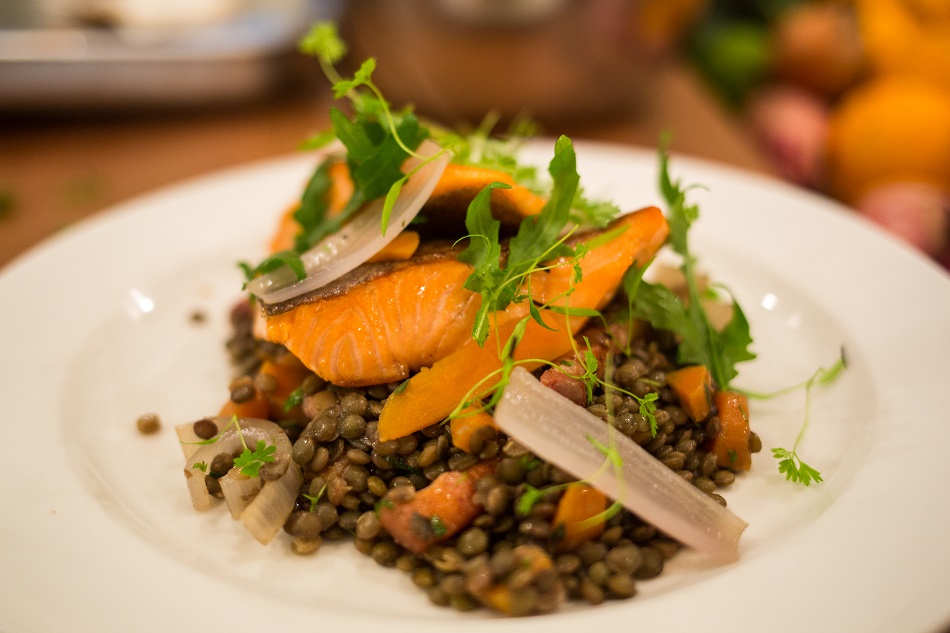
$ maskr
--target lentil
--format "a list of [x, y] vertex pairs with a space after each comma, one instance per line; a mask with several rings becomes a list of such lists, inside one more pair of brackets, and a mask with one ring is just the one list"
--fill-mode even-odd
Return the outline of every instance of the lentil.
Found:
[[196, 421], [193, 425], [193, 433], [203, 440], [211, 439], [218, 434], [218, 428], [215, 422], [206, 418]]
[[[304, 396], [301, 408], [310, 423], [284, 426], [292, 442], [291, 458], [303, 471], [302, 493], [284, 526], [293, 552], [303, 555], [317, 551], [323, 541], [352, 537], [355, 548], [381, 565], [400, 569], [437, 604], [464, 611], [479, 607], [488, 588], [502, 593], [512, 615], [554, 611], [567, 597], [592, 604], [635, 596], [638, 582], [658, 575], [681, 546], [625, 510], [611, 517], [597, 539], [568, 548], [563, 541], [564, 527], [551, 527], [561, 493], [558, 487], [576, 480], [571, 474], [538, 458], [527, 449], [490, 426], [479, 429], [470, 437], [468, 453], [454, 446], [447, 425], [436, 424], [397, 440], [379, 442], [377, 420], [396, 383], [360, 388], [337, 388], [309, 372], [298, 387]], [[614, 359], [613, 381], [641, 397], [657, 392], [656, 435], [651, 434], [649, 420], [639, 413], [639, 403], [633, 397], [596, 389], [588, 409], [645, 448], [662, 463], [720, 503], [726, 502], [717, 491], [734, 483], [737, 473], [717, 465], [715, 456], [702, 447], [719, 433], [721, 424], [715, 413], [693, 423], [665, 383], [675, 341], [661, 335], [657, 341], [639, 340], [631, 342], [630, 356]], [[475, 502], [482, 511], [469, 525], [450, 538], [444, 538], [421, 554], [414, 554], [396, 543], [381, 525], [376, 509], [379, 504], [411, 502], [419, 490], [448, 470], [465, 470], [488, 459], [496, 462], [495, 472], [475, 482]], [[264, 359], [276, 363], [286, 350], [251, 338], [251, 310], [234, 311], [235, 335], [226, 343], [241, 374], [229, 386], [235, 403], [276, 388], [274, 377], [261, 375], [258, 369]], [[514, 513], [527, 484], [542, 492], [524, 516]], [[418, 514], [410, 521], [411, 529], [427, 538], [434, 536], [429, 518]], [[194, 423], [195, 434], [207, 440], [219, 432], [211, 419]], [[229, 471], [233, 456], [222, 454], [212, 473], [219, 476]], [[204, 477], [210, 493], [221, 495], [216, 475]], [[759, 436], [751, 434], [750, 450], [762, 450]]]
[[231, 401], [239, 404], [251, 400], [255, 395], [255, 390], [253, 384], [240, 384], [231, 391], [230, 396]]
[[161, 427], [160, 417], [156, 414], [150, 413], [139, 416], [136, 421], [136, 425], [139, 432], [146, 435], [155, 433], [159, 431]]

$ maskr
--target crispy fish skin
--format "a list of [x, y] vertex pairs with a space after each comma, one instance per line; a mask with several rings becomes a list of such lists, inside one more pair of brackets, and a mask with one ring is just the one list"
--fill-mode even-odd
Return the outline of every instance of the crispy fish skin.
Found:
[[[262, 307], [264, 338], [283, 345], [321, 378], [341, 386], [366, 386], [403, 380], [413, 372], [430, 366], [471, 342], [471, 331], [482, 297], [464, 287], [473, 268], [457, 259], [458, 249], [428, 247], [409, 260], [365, 264], [324, 287], [283, 304]], [[592, 231], [576, 235], [570, 242], [591, 241], [611, 229], [630, 228], [616, 239], [619, 256], [584, 257], [581, 264], [584, 274], [580, 296], [590, 295], [583, 307], [600, 308], [614, 296], [624, 269], [636, 258], [650, 257], [666, 237], [666, 225], [658, 209], [644, 210], [618, 220], [604, 231]], [[532, 275], [533, 300], [541, 304], [553, 300], [570, 287], [574, 273], [571, 266], [562, 266]], [[527, 315], [527, 307], [521, 303], [497, 314], [496, 328]]]
[[287, 304], [264, 306], [266, 340], [283, 344], [308, 367], [324, 379], [342, 386], [365, 386], [405, 379], [410, 372], [431, 364], [455, 349], [471, 336], [471, 328], [481, 299], [463, 286], [472, 270], [470, 266], [457, 260], [453, 251], [439, 253], [422, 255], [403, 261], [363, 265], [329, 285]]

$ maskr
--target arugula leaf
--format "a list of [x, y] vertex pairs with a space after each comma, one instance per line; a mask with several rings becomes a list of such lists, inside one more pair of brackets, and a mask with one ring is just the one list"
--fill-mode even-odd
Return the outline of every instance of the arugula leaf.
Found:
[[249, 477], [258, 477], [260, 469], [264, 464], [273, 462], [275, 461], [276, 445], [267, 445], [264, 440], [258, 440], [255, 450], [252, 451], [246, 446], [241, 454], [234, 459], [234, 466], [240, 469], [241, 473]]
[[[570, 207], [577, 189], [579, 178], [576, 171], [576, 158], [570, 139], [562, 136], [557, 141], [549, 168], [554, 184], [550, 198], [539, 215], [523, 220], [516, 235], [509, 241], [507, 258], [503, 258], [499, 235], [499, 223], [490, 215], [490, 190], [502, 185], [496, 183], [479, 193], [470, 205], [466, 217], [466, 225], [469, 235], [469, 244], [459, 256], [460, 260], [473, 266], [474, 270], [466, 281], [465, 287], [482, 295], [472, 332], [473, 337], [481, 346], [488, 337], [490, 326], [489, 318], [493, 312], [505, 309], [512, 301], [528, 299], [526, 295], [519, 295], [523, 279], [538, 267], [541, 260], [575, 253], [564, 245], [560, 235], [569, 219]], [[540, 320], [540, 312], [533, 310], [534, 317]]]
[[536, 126], [528, 119], [518, 119], [514, 120], [505, 134], [497, 136], [489, 136], [498, 121], [497, 115], [489, 113], [475, 130], [465, 134], [435, 127], [432, 134], [440, 146], [448, 148], [452, 151], [454, 163], [476, 166], [508, 173], [514, 181], [536, 192], [540, 193], [546, 189], [539, 181], [536, 167], [532, 165], [524, 165], [518, 160], [517, 153], [524, 139], [537, 134]]
[[328, 208], [327, 198], [332, 182], [329, 176], [329, 171], [335, 159], [327, 157], [318, 167], [308, 182], [302, 194], [298, 209], [294, 212], [293, 216], [301, 228], [295, 238], [295, 250], [302, 253], [309, 249], [319, 241]]
[[572, 206], [572, 220], [578, 224], [599, 228], [605, 227], [620, 214], [620, 209], [614, 204], [608, 201], [592, 200], [585, 197], [583, 188], [579, 187]]
[[[337, 98], [346, 97], [352, 102], [355, 112], [351, 118], [338, 108], [330, 108], [331, 130], [321, 133], [305, 142], [303, 148], [321, 147], [336, 137], [346, 148], [346, 160], [354, 186], [354, 192], [343, 211], [332, 219], [327, 217], [327, 196], [332, 183], [329, 177], [329, 169], [335, 159], [329, 157], [317, 167], [301, 197], [299, 208], [293, 216], [301, 228], [295, 238], [294, 250], [299, 253], [307, 251], [328, 235], [335, 232], [366, 202], [386, 196], [381, 230], [385, 233], [388, 216], [406, 178], [401, 169], [405, 160], [429, 134], [411, 113], [394, 114], [371, 79], [377, 65], [372, 58], [365, 60], [350, 79], [342, 79], [333, 67], [346, 55], [347, 49], [333, 22], [317, 22], [298, 43], [299, 50], [318, 59], [326, 75], [331, 81]], [[257, 273], [269, 272], [283, 263], [291, 266], [292, 261], [285, 257], [283, 261], [267, 262], [266, 269], [245, 267]], [[305, 276], [302, 266], [293, 270], [301, 280]]]
[[336, 140], [336, 135], [334, 129], [330, 128], [328, 129], [319, 131], [300, 142], [297, 149], [304, 151], [321, 149]]
[[469, 264], [475, 269], [466, 282], [465, 287], [475, 292], [493, 288], [505, 276], [501, 266], [500, 222], [493, 217], [490, 205], [490, 194], [495, 189], [511, 188], [507, 184], [496, 182], [488, 185], [475, 196], [468, 209], [465, 222], [469, 237], [469, 243], [466, 249], [457, 256], [458, 260]]
[[238, 265], [244, 273], [246, 278], [246, 282], [253, 280], [258, 274], [266, 274], [283, 266], [288, 266], [293, 272], [298, 280], [306, 278], [306, 271], [300, 256], [297, 252], [290, 250], [285, 250], [274, 254], [264, 260], [255, 267], [251, 267], [247, 262], [238, 262]]
[[522, 221], [515, 237], [511, 239], [509, 246], [509, 266], [533, 267], [539, 258], [553, 255], [550, 251], [557, 242], [559, 233], [568, 222], [572, 204], [579, 185], [579, 176], [576, 170], [576, 156], [570, 139], [564, 135], [556, 140], [554, 154], [549, 166], [549, 172], [554, 182], [550, 197], [539, 215], [527, 218]]
[[685, 307], [671, 291], [630, 276], [629, 285], [635, 293], [635, 298], [630, 298], [634, 305], [634, 314], [659, 328], [671, 331], [680, 338], [677, 361], [683, 364], [701, 364], [708, 367], [719, 389], [728, 389], [731, 381], [738, 373], [735, 364], [755, 358], [755, 354], [749, 350], [752, 340], [748, 323], [738, 303], [733, 299], [733, 313], [730, 322], [719, 332], [713, 327], [703, 307], [694, 268], [697, 261], [689, 248], [688, 231], [699, 216], [698, 206], [686, 202], [686, 189], [669, 176], [669, 159], [664, 142], [659, 149], [659, 188], [668, 205], [671, 247], [682, 259], [681, 268], [685, 276], [687, 288], [687, 301]]
[[633, 294], [628, 293], [628, 301], [633, 302], [632, 311], [633, 315], [647, 321], [657, 328], [669, 331], [684, 339], [691, 335], [691, 324], [686, 309], [675, 294], [668, 287], [658, 284], [653, 284], [641, 279], [631, 277], [630, 284]]

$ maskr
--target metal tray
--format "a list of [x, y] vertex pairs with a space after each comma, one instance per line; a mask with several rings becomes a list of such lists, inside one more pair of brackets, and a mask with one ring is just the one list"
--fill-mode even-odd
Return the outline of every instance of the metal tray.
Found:
[[19, 0], [12, 1], [0, 13], [0, 111], [36, 111], [54, 109], [82, 109], [203, 105], [259, 98], [285, 84], [291, 71], [296, 41], [314, 19], [337, 19], [343, 1], [284, 0], [280, 2], [246, 3], [222, 20], [189, 25], [114, 24], [107, 26], [55, 24], [22, 10], [16, 13], [11, 9]]

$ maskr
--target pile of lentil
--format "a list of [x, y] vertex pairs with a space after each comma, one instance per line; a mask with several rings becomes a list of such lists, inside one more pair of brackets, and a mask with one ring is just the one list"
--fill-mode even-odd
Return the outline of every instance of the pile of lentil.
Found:
[[[302, 468], [303, 480], [296, 506], [283, 526], [294, 552], [313, 554], [324, 540], [352, 539], [357, 550], [381, 565], [402, 570], [435, 604], [465, 610], [491, 606], [514, 616], [550, 612], [567, 599], [599, 604], [606, 600], [631, 598], [637, 592], [637, 582], [658, 576], [681, 545], [624, 509], [610, 517], [599, 537], [568, 549], [562, 542], [563, 526], [551, 524], [563, 488], [577, 478], [546, 462], [491, 427], [482, 428], [471, 438], [470, 453], [454, 446], [447, 423], [434, 425], [399, 440], [380, 441], [375, 427], [386, 398], [399, 386], [395, 383], [355, 389], [334, 386], [311, 374], [301, 382], [302, 409], [308, 422], [278, 420], [293, 443], [292, 459]], [[675, 356], [675, 342], [661, 331], [632, 343], [630, 354], [613, 356], [613, 383], [641, 397], [653, 392], [658, 393], [655, 437], [635, 398], [616, 392], [596, 392], [588, 410], [627, 435], [671, 469], [724, 506], [727, 501], [717, 492], [733, 483], [735, 472], [717, 465], [715, 456], [703, 447], [720, 431], [715, 409], [700, 423], [690, 420], [666, 385], [665, 375]], [[483, 510], [465, 530], [416, 554], [404, 549], [382, 528], [377, 512], [380, 503], [405, 502], [445, 471], [463, 471], [488, 459], [498, 464], [493, 473], [477, 480], [474, 500]], [[250, 308], [242, 304], [231, 313], [234, 333], [227, 346], [238, 373], [230, 385], [232, 399], [238, 403], [258, 390], [274, 389], [274, 378], [258, 371], [263, 359], [277, 360], [286, 349], [252, 338]], [[232, 456], [221, 454], [207, 477], [209, 490], [215, 493], [215, 478], [227, 473]], [[518, 503], [528, 487], [544, 492], [528, 509]], [[214, 432], [203, 419], [194, 426], [200, 436]], [[762, 449], [760, 439], [753, 432], [749, 446], [754, 453]], [[487, 589], [493, 588], [494, 600], [485, 601]], [[419, 529], [433, 529], [426, 521]]]

